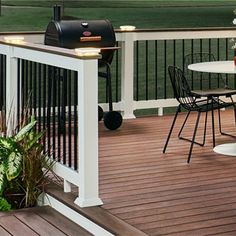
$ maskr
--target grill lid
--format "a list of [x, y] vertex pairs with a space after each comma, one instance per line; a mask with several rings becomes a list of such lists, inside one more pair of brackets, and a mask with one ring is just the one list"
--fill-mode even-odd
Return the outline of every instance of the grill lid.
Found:
[[[87, 21], [83, 20], [63, 20], [59, 21], [51, 21], [48, 25], [45, 34], [45, 44], [47, 45], [61, 47], [71, 49], [83, 47], [99, 47], [97, 48], [114, 47], [116, 44], [116, 40], [114, 30], [110, 21], [106, 20], [91, 20]], [[112, 60], [113, 50], [103, 50], [102, 53], [102, 59], [108, 62]]]

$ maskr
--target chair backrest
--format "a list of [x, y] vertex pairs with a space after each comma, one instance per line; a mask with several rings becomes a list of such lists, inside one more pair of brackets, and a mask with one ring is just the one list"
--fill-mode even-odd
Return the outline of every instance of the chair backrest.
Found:
[[184, 108], [189, 109], [195, 106], [195, 97], [192, 96], [191, 90], [187, 80], [182, 70], [179, 68], [175, 66], [169, 66], [168, 69], [168, 71], [175, 97]]
[[188, 65], [195, 63], [205, 62], [210, 61], [215, 61], [215, 59], [214, 54], [201, 52], [202, 53], [197, 53], [189, 54], [184, 57], [184, 73], [187, 79], [192, 90], [196, 90], [221, 88], [227, 87], [225, 82], [220, 74], [212, 73], [208, 73], [202, 72], [192, 71], [188, 69]]

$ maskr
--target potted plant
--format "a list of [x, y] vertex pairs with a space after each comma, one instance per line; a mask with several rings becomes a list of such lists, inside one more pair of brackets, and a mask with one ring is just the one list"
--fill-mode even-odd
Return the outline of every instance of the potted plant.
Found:
[[14, 208], [30, 207], [35, 206], [38, 197], [41, 193], [46, 183], [48, 182], [47, 177], [49, 172], [51, 171], [52, 163], [46, 153], [43, 152], [43, 145], [39, 142], [45, 132], [36, 132], [35, 128], [37, 121], [33, 118], [31, 118], [30, 122], [21, 129], [14, 135], [10, 137], [0, 137], [0, 210], [7, 210]]

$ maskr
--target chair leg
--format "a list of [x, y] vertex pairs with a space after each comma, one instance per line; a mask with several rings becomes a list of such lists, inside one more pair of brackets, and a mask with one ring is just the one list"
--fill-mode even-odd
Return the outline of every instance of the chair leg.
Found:
[[214, 115], [213, 102], [212, 103], [212, 133], [213, 143], [213, 147], [215, 147], [215, 130], [214, 119]]
[[178, 138], [180, 139], [184, 139], [181, 135], [182, 132], [184, 127], [191, 112], [192, 111], [188, 111], [187, 116], [186, 116], [181, 128], [178, 134]]
[[198, 115], [196, 120], [195, 127], [193, 134], [192, 141], [191, 143], [189, 152], [188, 157], [187, 163], [189, 163], [191, 158], [192, 151], [195, 140], [196, 135], [199, 122], [200, 118], [201, 112], [198, 112]]
[[165, 153], [167, 146], [169, 142], [170, 137], [172, 133], [174, 127], [178, 114], [180, 111], [180, 106], [178, 106], [176, 111], [175, 116], [170, 129], [167, 139], [165, 145], [163, 149], [163, 153]]
[[218, 115], [219, 127], [219, 131], [222, 135], [223, 134], [221, 124], [221, 118], [220, 109], [218, 109]]
[[236, 106], [234, 101], [231, 95], [230, 97], [231, 101], [234, 107], [234, 112], [235, 124], [236, 126]]
[[206, 138], [206, 134], [207, 124], [208, 115], [208, 111], [206, 111], [205, 120], [204, 130], [203, 141], [203, 145], [201, 146], [204, 146]]
[[236, 108], [234, 108], [234, 112], [235, 120], [235, 126], [236, 124]]
[[[182, 136], [181, 135], [181, 134], [186, 123], [191, 111], [188, 111], [187, 115], [180, 130], [178, 134], [178, 138], [185, 141], [192, 142], [192, 140], [184, 137]], [[194, 140], [194, 144], [196, 144], [200, 146], [204, 146], [205, 145], [206, 135], [207, 120], [208, 116], [208, 112], [206, 112], [205, 122], [204, 129], [203, 139], [202, 143], [195, 141]]]
[[[218, 113], [219, 127], [219, 131], [221, 135], [224, 135], [229, 136], [235, 138], [236, 138], [236, 136], [222, 131], [221, 118], [220, 109], [218, 109]], [[236, 111], [234, 108], [234, 116]]]

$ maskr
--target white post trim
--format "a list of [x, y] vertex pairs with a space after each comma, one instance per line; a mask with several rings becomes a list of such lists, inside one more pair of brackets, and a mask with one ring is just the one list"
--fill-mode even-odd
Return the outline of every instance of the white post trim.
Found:
[[121, 101], [123, 109], [123, 118], [126, 119], [135, 118], [133, 111], [134, 111], [133, 104], [134, 91], [133, 90], [134, 70], [134, 33], [124, 33], [122, 36], [124, 37], [122, 42], [121, 53], [122, 60], [121, 69]]
[[16, 120], [17, 114], [17, 80], [18, 62], [17, 58], [13, 56], [14, 54], [14, 47], [9, 46], [8, 48], [8, 52], [6, 56], [6, 109], [7, 135], [11, 135], [15, 128], [17, 119]]
[[102, 202], [98, 195], [99, 191], [98, 189], [99, 185], [98, 180], [99, 173], [98, 168], [98, 104], [98, 69], [97, 60], [85, 60], [80, 62], [78, 73], [78, 135], [79, 133], [78, 141], [79, 151], [78, 155], [79, 159], [79, 180], [80, 178], [79, 195], [75, 202], [75, 203], [82, 207], [85, 207], [97, 205], [101, 205]]

